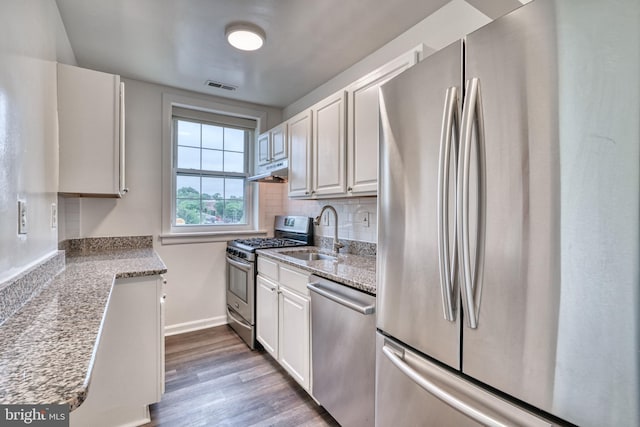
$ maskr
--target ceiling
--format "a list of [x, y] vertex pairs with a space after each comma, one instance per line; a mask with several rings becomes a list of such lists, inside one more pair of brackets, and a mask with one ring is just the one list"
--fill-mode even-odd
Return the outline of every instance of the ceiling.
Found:
[[[64, 24], [79, 66], [117, 74], [127, 77], [224, 97], [284, 108], [379, 48], [446, 4], [449, 0], [152, 0], [56, 0]], [[225, 25], [237, 21], [250, 21], [266, 30], [266, 42], [261, 50], [254, 52], [237, 51], [225, 41]], [[493, 19], [520, 4], [515, 0], [466, 0], [472, 5]], [[207, 79], [239, 87], [235, 92], [212, 88], [205, 85]]]

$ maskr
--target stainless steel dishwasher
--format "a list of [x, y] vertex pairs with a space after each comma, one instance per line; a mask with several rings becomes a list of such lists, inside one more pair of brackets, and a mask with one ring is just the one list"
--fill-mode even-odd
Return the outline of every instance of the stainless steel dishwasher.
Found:
[[312, 367], [312, 395], [343, 427], [374, 426], [375, 380], [375, 297], [371, 295], [317, 276], [313, 275], [309, 279], [308, 287], [311, 293]]

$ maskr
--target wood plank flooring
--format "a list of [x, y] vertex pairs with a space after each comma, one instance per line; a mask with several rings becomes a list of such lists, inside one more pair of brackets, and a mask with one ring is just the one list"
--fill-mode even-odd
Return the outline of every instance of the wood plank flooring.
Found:
[[236, 427], [261, 426], [295, 427], [302, 426], [339, 426], [337, 422], [321, 407], [264, 351], [251, 351], [227, 325], [174, 336], [166, 337], [166, 389], [161, 402], [151, 406], [151, 422], [144, 427], [164, 426], [171, 427], [230, 426]]

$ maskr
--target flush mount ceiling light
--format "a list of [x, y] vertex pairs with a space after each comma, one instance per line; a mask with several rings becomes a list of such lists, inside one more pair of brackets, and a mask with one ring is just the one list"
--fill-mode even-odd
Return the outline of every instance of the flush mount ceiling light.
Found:
[[253, 51], [259, 49], [263, 44], [266, 38], [265, 33], [260, 27], [250, 23], [234, 23], [228, 25], [225, 30], [225, 32], [228, 42], [235, 48], [246, 51]]

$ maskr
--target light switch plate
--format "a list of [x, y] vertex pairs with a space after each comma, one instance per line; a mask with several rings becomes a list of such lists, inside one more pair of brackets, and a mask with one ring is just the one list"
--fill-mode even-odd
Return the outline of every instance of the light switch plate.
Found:
[[57, 228], [58, 218], [57, 210], [57, 206], [56, 203], [52, 203], [51, 206], [51, 228], [53, 229]]
[[26, 201], [22, 200], [18, 200], [18, 234], [27, 234], [27, 208]]

